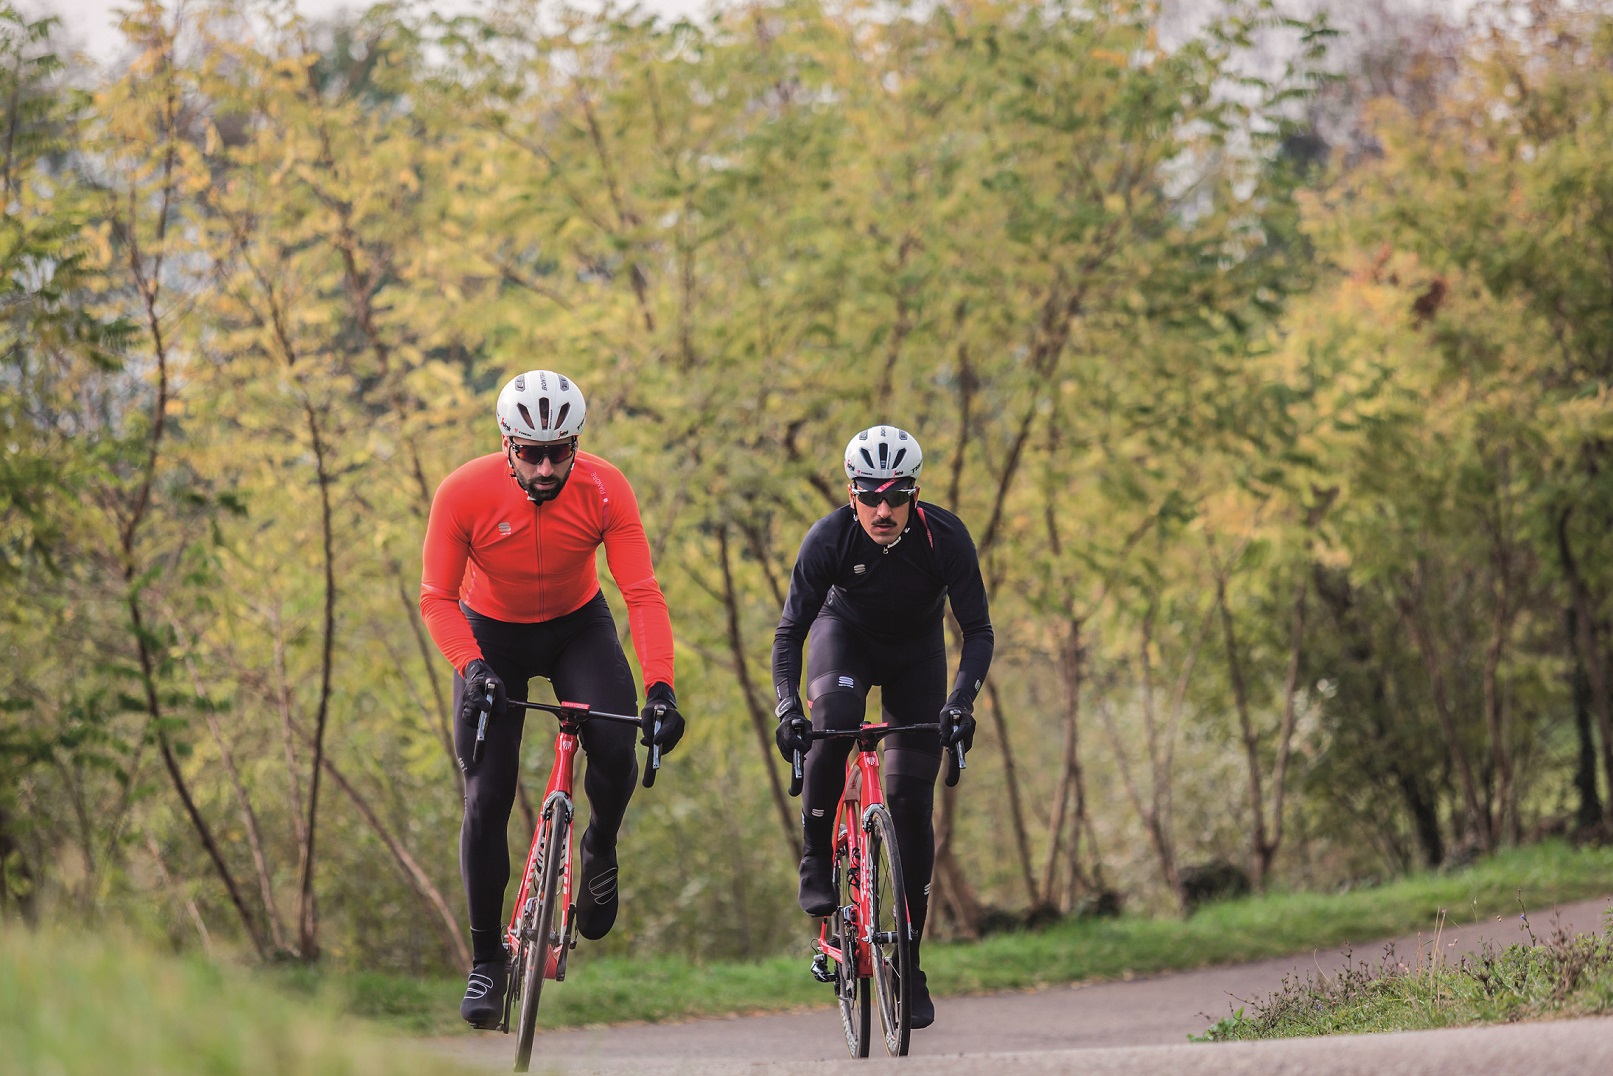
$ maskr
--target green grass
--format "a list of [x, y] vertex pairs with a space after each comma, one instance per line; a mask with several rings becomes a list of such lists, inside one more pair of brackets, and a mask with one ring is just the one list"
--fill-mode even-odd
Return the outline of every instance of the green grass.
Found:
[[87, 938], [52, 929], [38, 933], [0, 920], [0, 1072], [29, 1076], [216, 1074], [343, 1076], [408, 1076], [466, 1071], [430, 1053], [388, 1040], [385, 1030], [318, 1012], [236, 969], [193, 959], [158, 957], [124, 937]]
[[1331, 976], [1308, 975], [1304, 981], [1290, 979], [1279, 992], [1214, 1024], [1199, 1041], [1226, 1042], [1346, 1033], [1402, 1031], [1561, 1017], [1601, 1016], [1613, 1013], [1613, 934], [1573, 935], [1556, 928], [1550, 934], [1500, 948], [1488, 946], [1455, 962], [1414, 958], [1408, 963], [1390, 948], [1375, 965], [1351, 960], [1343, 970]]
[[[1519, 899], [1543, 923], [1553, 903], [1613, 894], [1613, 849], [1574, 849], [1561, 841], [1507, 851], [1461, 871], [1421, 875], [1382, 886], [1332, 894], [1280, 894], [1216, 904], [1185, 920], [1132, 918], [1067, 921], [1042, 930], [995, 935], [976, 943], [927, 943], [923, 958], [933, 993], [940, 995], [1009, 990], [1246, 961], [1434, 929], [1442, 909], [1452, 923], [1517, 912]], [[542, 1023], [554, 1027], [780, 1011], [831, 1004], [829, 989], [808, 977], [807, 921], [803, 918], [802, 946], [797, 954], [749, 963], [696, 963], [679, 959], [590, 958], [586, 942], [573, 955], [567, 981], [544, 990]], [[417, 980], [376, 975], [279, 975], [279, 980], [301, 990], [336, 990], [351, 1011], [418, 1034], [458, 1034], [457, 1001], [464, 985], [459, 978]]]

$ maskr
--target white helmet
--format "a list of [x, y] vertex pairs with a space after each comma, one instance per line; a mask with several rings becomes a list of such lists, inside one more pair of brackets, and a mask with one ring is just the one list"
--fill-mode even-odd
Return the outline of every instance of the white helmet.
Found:
[[892, 479], [906, 479], [917, 482], [922, 468], [922, 452], [917, 441], [906, 432], [893, 426], [880, 425], [865, 430], [855, 435], [846, 446], [844, 466], [847, 476], [854, 482], [860, 479], [880, 481]]
[[586, 411], [585, 399], [575, 384], [564, 376], [548, 370], [533, 370], [517, 376], [500, 391], [496, 409], [499, 426], [505, 436], [537, 441], [555, 441], [575, 437], [584, 426]]

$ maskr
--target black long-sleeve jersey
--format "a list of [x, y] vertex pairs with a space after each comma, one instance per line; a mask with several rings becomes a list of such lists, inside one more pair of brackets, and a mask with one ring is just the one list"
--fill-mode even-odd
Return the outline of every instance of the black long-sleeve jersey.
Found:
[[772, 660], [775, 689], [779, 700], [798, 697], [803, 643], [814, 620], [821, 615], [836, 617], [858, 628], [877, 644], [880, 638], [905, 639], [940, 631], [944, 602], [949, 598], [963, 635], [958, 674], [947, 703], [972, 704], [989, 668], [995, 641], [975, 545], [963, 523], [953, 513], [927, 502], [918, 502], [899, 540], [881, 548], [863, 529], [851, 504], [845, 505], [816, 522], [804, 538], [792, 575], [790, 589], [775, 637]]

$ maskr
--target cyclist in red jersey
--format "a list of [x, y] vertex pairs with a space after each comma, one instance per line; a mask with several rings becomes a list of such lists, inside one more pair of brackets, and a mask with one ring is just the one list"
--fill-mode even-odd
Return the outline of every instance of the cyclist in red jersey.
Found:
[[[526, 699], [530, 677], [548, 677], [558, 697], [621, 714], [637, 706], [634, 681], [596, 575], [595, 554], [600, 545], [628, 608], [629, 627], [646, 683], [643, 743], [652, 737], [664, 754], [673, 749], [685, 729], [673, 692], [673, 643], [668, 608], [655, 577], [636, 498], [624, 475], [604, 459], [577, 449], [587, 407], [577, 385], [552, 371], [534, 370], [516, 377], [501, 392], [496, 406], [503, 451], [471, 460], [445, 478], [433, 499], [424, 545], [420, 608], [431, 635], [454, 669], [455, 750], [466, 779], [460, 854], [473, 946], [473, 964], [461, 1012], [478, 1029], [498, 1026], [507, 984], [507, 958], [502, 939], [504, 893], [511, 873], [506, 831], [517, 788], [521, 720], [499, 720], [506, 698]], [[615, 921], [618, 903], [617, 834], [638, 774], [631, 728], [599, 721], [582, 729], [590, 823], [582, 838], [577, 903], [578, 931], [587, 939], [603, 938]], [[479, 762], [471, 760], [477, 722], [490, 687], [495, 700]]]

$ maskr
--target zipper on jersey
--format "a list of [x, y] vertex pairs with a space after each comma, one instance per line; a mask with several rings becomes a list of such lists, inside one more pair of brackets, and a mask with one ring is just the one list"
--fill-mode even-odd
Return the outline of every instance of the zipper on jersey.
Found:
[[534, 517], [534, 547], [537, 575], [536, 583], [537, 599], [537, 619], [542, 620], [547, 619], [544, 601], [544, 579], [542, 543], [541, 533], [543, 513], [543, 505], [539, 503], [533, 503]]

